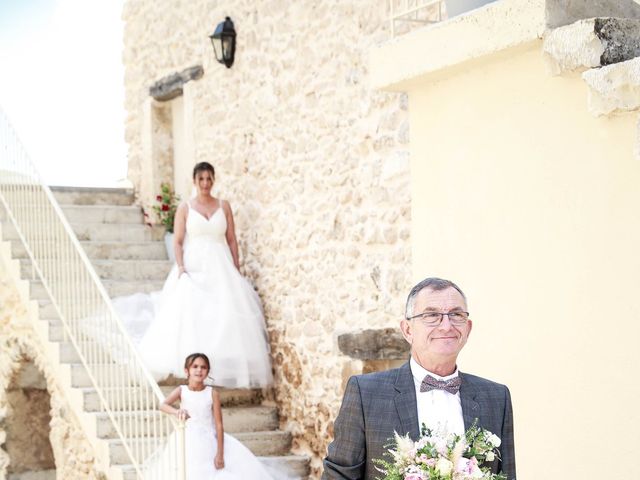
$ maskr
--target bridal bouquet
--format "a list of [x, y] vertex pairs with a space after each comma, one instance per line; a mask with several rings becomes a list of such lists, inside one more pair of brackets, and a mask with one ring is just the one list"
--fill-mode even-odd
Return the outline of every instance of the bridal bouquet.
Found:
[[380, 480], [469, 480], [474, 479], [497, 480], [506, 480], [506, 476], [502, 474], [492, 474], [487, 467], [481, 467], [482, 462], [486, 461], [490, 462], [499, 456], [498, 448], [501, 442], [499, 437], [487, 430], [480, 429], [475, 421], [463, 436], [442, 431], [429, 429], [423, 423], [420, 440], [413, 442], [408, 436], [395, 435], [395, 447], [388, 450], [391, 461], [379, 459], [374, 460], [378, 469], [385, 476]]

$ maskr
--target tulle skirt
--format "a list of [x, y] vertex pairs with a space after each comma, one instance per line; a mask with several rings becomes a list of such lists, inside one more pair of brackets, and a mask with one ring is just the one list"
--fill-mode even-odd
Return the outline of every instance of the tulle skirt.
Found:
[[251, 285], [236, 269], [226, 243], [214, 242], [199, 238], [186, 243], [184, 251], [184, 263], [187, 273], [180, 274], [174, 265], [160, 293], [140, 294], [115, 299], [113, 303], [138, 347], [144, 362], [153, 375], [159, 380], [171, 374], [180, 377], [186, 376], [184, 369], [184, 358], [195, 351], [205, 353], [212, 362], [210, 374], [214, 385], [232, 388], [246, 388], [263, 387], [272, 383], [272, 376], [269, 349], [261, 303], [257, 294]]
[[213, 429], [191, 428], [187, 427], [185, 434], [186, 460], [186, 473], [187, 480], [226, 480], [271, 479], [270, 475], [260, 461], [245, 446], [232, 436], [224, 433], [224, 468], [216, 469], [214, 465], [214, 459], [217, 452], [217, 440]]

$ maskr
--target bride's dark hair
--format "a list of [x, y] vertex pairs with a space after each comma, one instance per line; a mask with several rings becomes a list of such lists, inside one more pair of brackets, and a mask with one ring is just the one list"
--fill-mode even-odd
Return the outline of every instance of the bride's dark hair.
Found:
[[196, 164], [193, 170], [193, 179], [195, 180], [196, 177], [199, 172], [208, 171], [211, 173], [212, 178], [215, 178], [215, 172], [214, 168], [210, 163], [206, 162], [201, 162], [197, 164]]

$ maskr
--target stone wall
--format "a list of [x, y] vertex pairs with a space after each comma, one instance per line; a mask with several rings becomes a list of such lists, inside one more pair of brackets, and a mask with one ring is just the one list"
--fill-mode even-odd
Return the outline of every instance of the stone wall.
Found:
[[[8, 472], [50, 468], [52, 454], [58, 478], [70, 479], [95, 480], [104, 478], [95, 467], [92, 447], [82, 432], [77, 420], [68, 406], [61, 389], [56, 382], [55, 373], [45, 359], [43, 348], [29, 322], [24, 305], [0, 261], [0, 478], [4, 478]], [[44, 379], [44, 384], [33, 384], [17, 378], [24, 370], [25, 366], [33, 363]], [[31, 451], [26, 431], [32, 436], [32, 441], [45, 446], [50, 445], [52, 452], [42, 452], [41, 458], [27, 458], [22, 453]], [[21, 406], [14, 401], [27, 394], [38, 397], [41, 401]], [[28, 421], [23, 430], [18, 429], [17, 421]], [[47, 404], [51, 405], [49, 411], [43, 411]], [[18, 389], [16, 387], [38, 387]], [[48, 424], [42, 419], [50, 419]]]
[[[151, 155], [155, 141], [149, 127], [149, 88], [156, 80], [195, 65], [203, 65], [204, 77], [184, 84], [184, 122], [193, 141], [193, 162], [208, 160], [217, 168], [216, 194], [231, 201], [234, 210], [244, 272], [256, 286], [264, 302], [276, 375], [276, 395], [283, 424], [294, 432], [297, 451], [316, 454], [313, 463], [317, 473], [343, 393], [344, 376], [359, 367], [337, 350], [337, 334], [362, 328], [397, 326], [410, 282], [410, 211], [407, 96], [373, 91], [368, 84], [368, 52], [375, 43], [389, 39], [387, 2], [357, 0], [288, 2], [283, 0], [185, 1], [165, 2], [161, 8], [152, 0], [128, 0], [124, 8], [125, 33], [126, 137], [129, 147], [129, 176], [140, 195], [141, 204], [149, 205], [157, 188], [144, 173], [156, 160]], [[226, 14], [232, 17], [239, 35], [235, 63], [230, 70], [215, 61], [208, 36]], [[172, 178], [168, 168], [152, 181]]]

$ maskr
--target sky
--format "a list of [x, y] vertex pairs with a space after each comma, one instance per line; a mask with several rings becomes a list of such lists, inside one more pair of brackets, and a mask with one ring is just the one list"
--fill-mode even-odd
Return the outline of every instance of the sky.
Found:
[[123, 0], [0, 0], [0, 108], [4, 110], [44, 181], [50, 185], [95, 186], [121, 186], [126, 177], [127, 148], [124, 139], [124, 69], [122, 65], [122, 30], [121, 12]]

